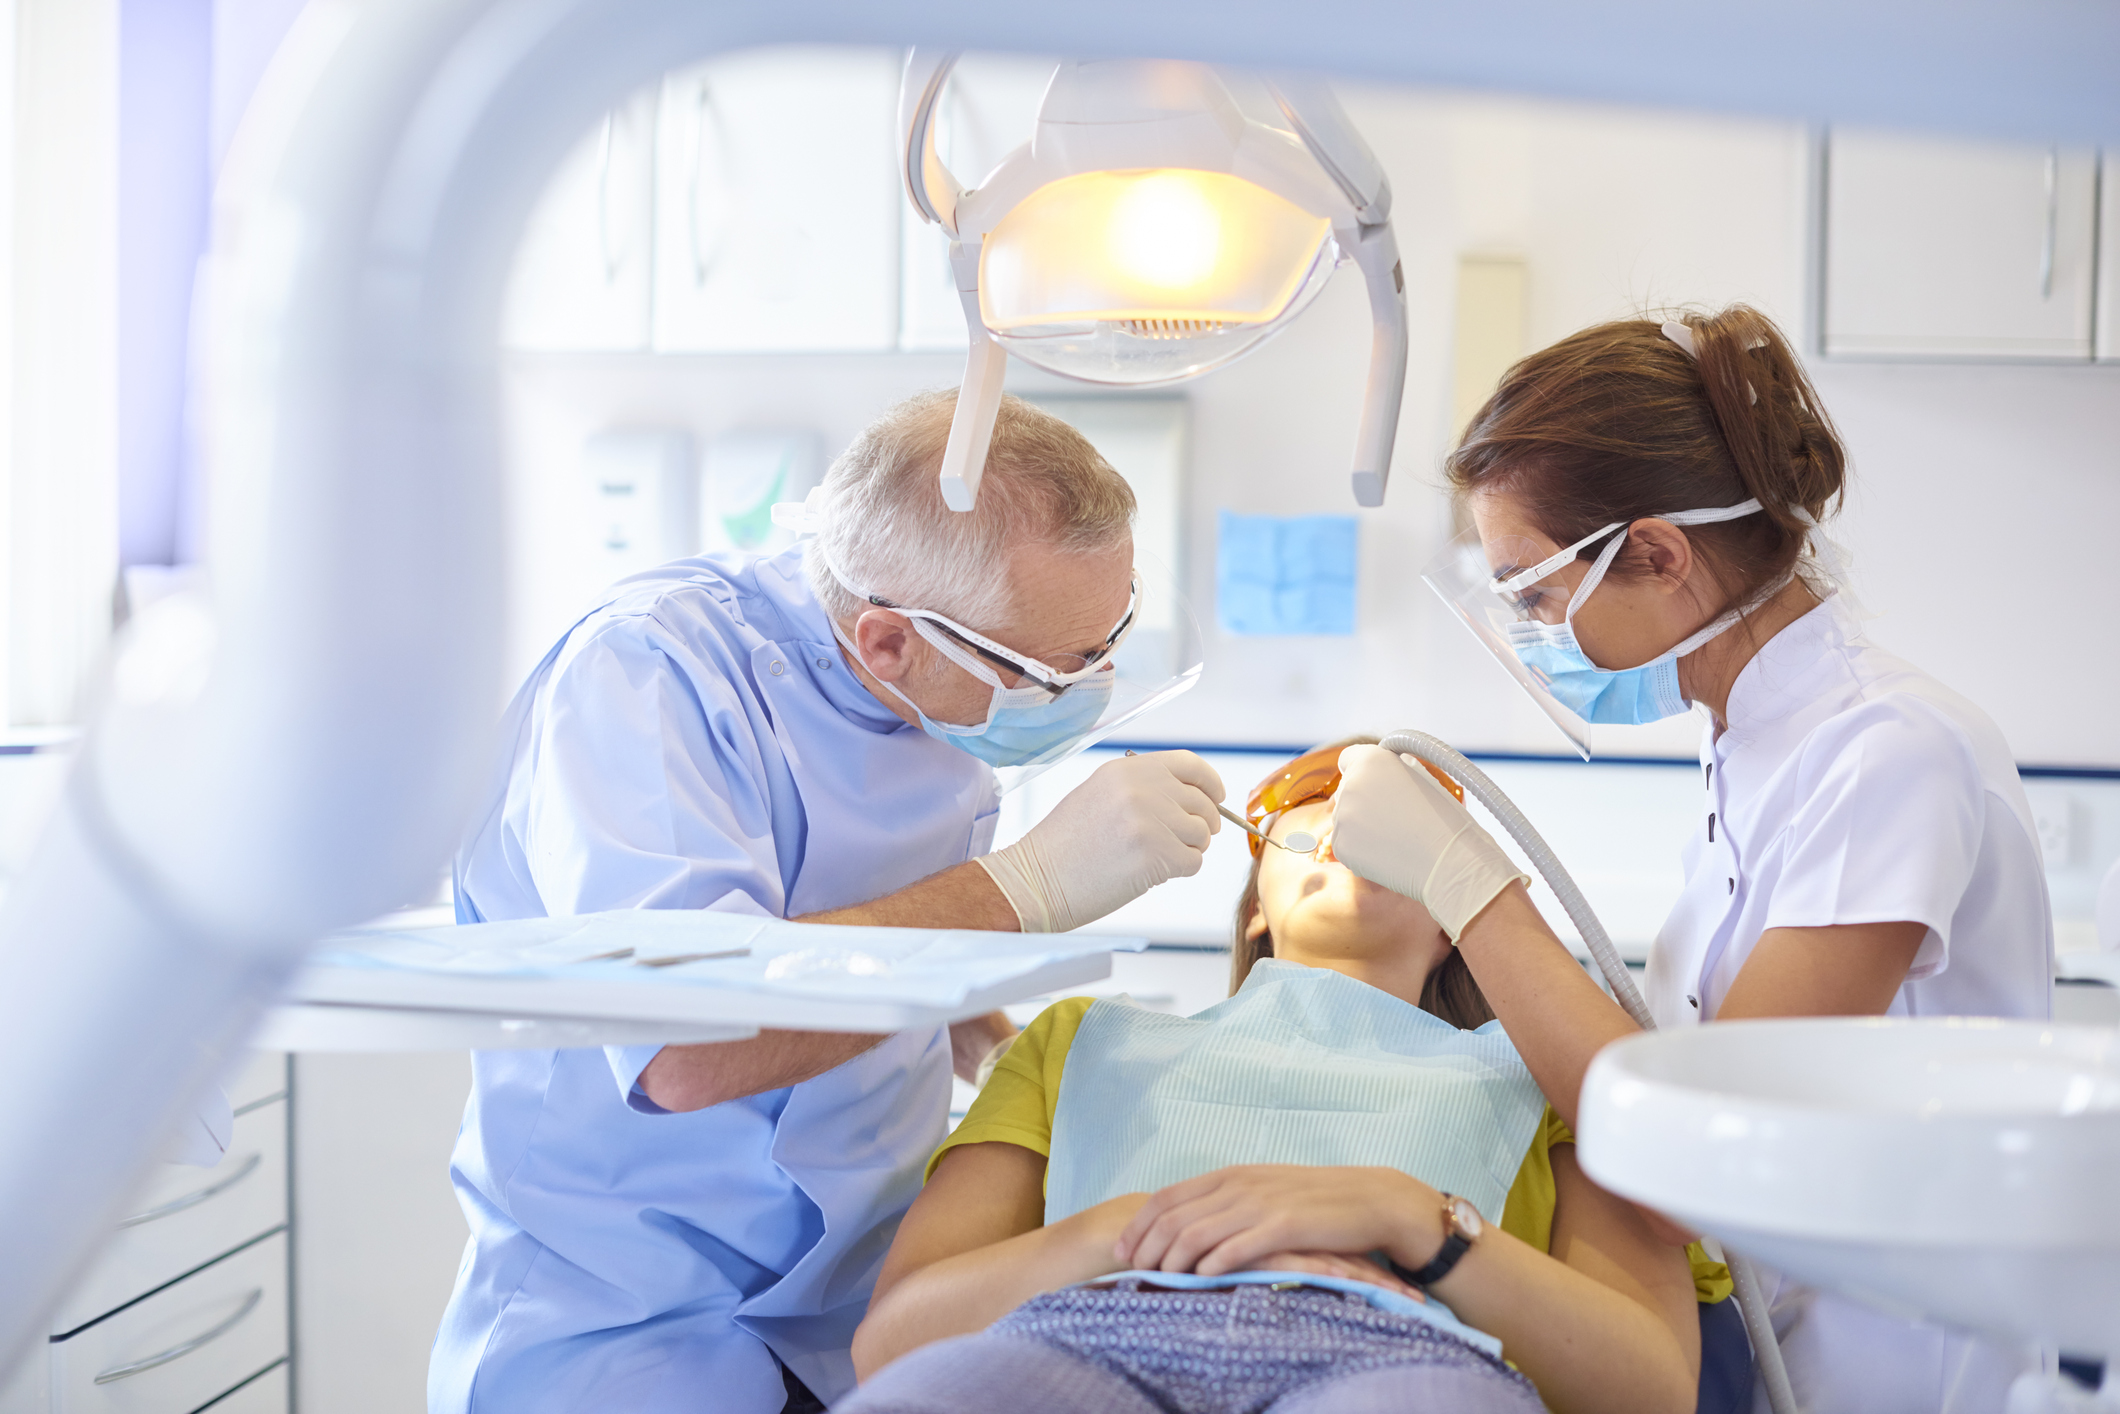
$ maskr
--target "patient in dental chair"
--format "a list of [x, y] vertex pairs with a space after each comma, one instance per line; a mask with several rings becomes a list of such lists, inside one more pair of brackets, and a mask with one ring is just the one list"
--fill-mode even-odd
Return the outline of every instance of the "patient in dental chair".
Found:
[[1700, 1391], [1701, 1303], [1728, 1295], [1726, 1272], [1661, 1240], [1629, 1205], [1594, 1187], [1576, 1166], [1572, 1136], [1546, 1105], [1461, 959], [1422, 906], [1359, 878], [1333, 858], [1329, 829], [1339, 743], [1299, 757], [1253, 792], [1253, 815], [1274, 840], [1307, 831], [1320, 840], [1313, 855], [1260, 846], [1237, 911], [1231, 998], [1189, 1019], [1154, 1013], [1121, 1000], [1072, 999], [1045, 1010], [1003, 1057], [964, 1121], [930, 1163], [928, 1181], [897, 1233], [852, 1352], [865, 1381], [843, 1414], [1074, 1414], [1251, 1414], [1554, 1411], [1692, 1412]]

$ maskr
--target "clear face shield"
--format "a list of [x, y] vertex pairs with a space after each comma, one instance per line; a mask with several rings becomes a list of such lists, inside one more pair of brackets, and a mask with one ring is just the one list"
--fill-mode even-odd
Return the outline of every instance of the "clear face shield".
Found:
[[[1626, 543], [1633, 522], [1613, 522], [1556, 551], [1519, 536], [1483, 541], [1476, 530], [1457, 536], [1422, 576], [1561, 730], [1584, 759], [1592, 757], [1592, 723], [1641, 724], [1684, 712], [1676, 661], [1734, 625], [1743, 612], [1780, 589], [1785, 579], [1743, 604], [1729, 608], [1646, 663], [1620, 668], [1602, 668], [1586, 656], [1574, 634], [1575, 611], [1594, 593]], [[1652, 518], [1683, 528], [1739, 519], [1762, 512], [1757, 499], [1730, 506], [1673, 511]], [[1585, 566], [1580, 577], [1569, 572], [1573, 565]]]
[[1076, 652], [1032, 656], [941, 612], [871, 594], [849, 584], [849, 591], [904, 616], [923, 640], [953, 665], [992, 690], [984, 719], [963, 724], [932, 720], [908, 697], [928, 734], [951, 742], [994, 767], [1003, 790], [1011, 790], [1122, 730], [1195, 685], [1204, 667], [1204, 643], [1198, 624], [1169, 570], [1142, 555], [1134, 567], [1126, 608], [1100, 643]]
[[1204, 636], [1171, 568], [1138, 551], [1129, 624], [1087, 683], [1103, 698], [1101, 710], [1074, 736], [1018, 764], [996, 769], [1003, 792], [1011, 791], [1087, 749], [1131, 728], [1141, 719], [1196, 686], [1204, 667]]
[[[1014, 790], [1047, 770], [1118, 733], [1197, 684], [1204, 667], [1204, 638], [1173, 568], [1137, 550], [1126, 605], [1099, 643], [1086, 643], [1070, 653], [1035, 656], [955, 618], [917, 604], [901, 604], [849, 581], [826, 557], [823, 568], [852, 595], [905, 616], [922, 638], [947, 660], [992, 690], [986, 719], [962, 724], [933, 721], [908, 698], [928, 734], [950, 741], [993, 766], [1004, 791]], [[819, 532], [830, 514], [829, 499], [821, 486], [805, 502], [775, 505], [774, 522], [805, 536]], [[813, 541], [807, 554], [821, 557], [821, 547]], [[841, 633], [842, 647], [856, 652]]]
[[[1560, 625], [1566, 621], [1571, 588], [1554, 573], [1530, 584], [1504, 589], [1506, 582], [1543, 559], [1526, 539], [1519, 548], [1498, 543], [1493, 549], [1504, 558], [1496, 564], [1476, 531], [1469, 530], [1452, 540], [1421, 576], [1556, 725], [1585, 760], [1592, 756], [1592, 724], [1553, 694], [1544, 675], [1522, 662], [1512, 644], [1532, 624]], [[1507, 557], [1512, 548], [1523, 558], [1519, 561]]]

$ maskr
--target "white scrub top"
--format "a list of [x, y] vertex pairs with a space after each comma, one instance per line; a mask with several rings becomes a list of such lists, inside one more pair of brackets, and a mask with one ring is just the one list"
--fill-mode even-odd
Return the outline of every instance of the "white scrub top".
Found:
[[[1769, 929], [1912, 920], [1929, 929], [1889, 1015], [1980, 1015], [2045, 1019], [2052, 1014], [2053, 926], [2036, 829], [2007, 743], [1981, 709], [1870, 642], [1836, 596], [1776, 634], [1742, 670], [1727, 701], [1727, 728], [1703, 733], [1701, 818], [1684, 851], [1686, 887], [1654, 944], [1647, 972], [1647, 1000], [1659, 1027], [1691, 1025], [1714, 1018], [1759, 938]], [[2025, 1365], [2015, 1353], [1884, 1316], [1765, 1274], [1798, 1402], [1810, 1414], [1967, 1414], [2001, 1410], [2010, 1379]]]
[[[634, 1087], [657, 1047], [480, 1053], [451, 1172], [472, 1236], [433, 1352], [428, 1395], [433, 1414], [573, 1412], [775, 1414], [787, 1398], [777, 1358], [828, 1402], [853, 1387], [848, 1347], [891, 1237], [945, 1128], [950, 1072], [948, 1037], [941, 1029], [901, 1035], [806, 1083], [683, 1114], [664, 1112]], [[999, 800], [989, 768], [903, 723], [852, 677], [803, 575], [800, 547], [766, 559], [687, 559], [626, 581], [562, 639], [521, 688], [507, 719], [508, 760], [456, 865], [459, 921], [558, 916], [623, 907], [700, 908], [792, 917], [872, 900], [989, 849]]]

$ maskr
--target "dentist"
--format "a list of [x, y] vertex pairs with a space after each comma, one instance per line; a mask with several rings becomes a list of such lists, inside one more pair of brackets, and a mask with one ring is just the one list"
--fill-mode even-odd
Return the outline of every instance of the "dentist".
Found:
[[[1819, 526], [1845, 493], [1845, 451], [1781, 331], [1754, 310], [1737, 305], [1712, 316], [1615, 322], [1583, 331], [1518, 363], [1474, 420], [1447, 466], [1476, 526], [1476, 538], [1428, 576], [1570, 736], [1587, 746], [1592, 723], [1643, 723], [1697, 708], [1703, 717], [1700, 808], [1684, 854], [1686, 885], [1650, 952], [1645, 997], [1660, 1027], [1748, 1017], [1855, 1015], [2049, 1017], [2054, 935], [2035, 826], [2006, 741], [1978, 706], [1870, 642], [1840, 589]], [[1546, 1092], [1569, 1121], [1591, 1056], [1634, 1025], [1554, 940], [1509, 859], [1448, 793], [1379, 747], [1345, 753], [1333, 848], [1358, 873], [1423, 901], [1449, 933]], [[1770, 1280], [1775, 1323], [1798, 1402], [1811, 1414], [1960, 1414], [2001, 1409], [2022, 1362], [2013, 1352]]]
[[[1003, 400], [975, 512], [946, 510], [936, 484], [955, 394], [902, 403], [864, 432], [828, 473], [817, 538], [774, 557], [687, 559], [623, 582], [545, 656], [509, 709], [506, 763], [455, 867], [460, 922], [563, 915], [625, 907], [716, 909], [829, 923], [1059, 931], [1095, 919], [1169, 878], [1196, 872], [1217, 825], [1222, 783], [1199, 757], [1175, 751], [1108, 762], [1015, 846], [990, 854], [999, 799], [992, 767], [1028, 760], [1094, 728], [1112, 691], [1112, 658], [1137, 613], [1129, 487], [1077, 432], [1015, 399]], [[451, 1173], [472, 1234], [432, 1357], [428, 1403], [433, 1414], [713, 1411], [753, 1414], [819, 1409], [853, 1387], [848, 1348], [891, 1236], [944, 1132], [951, 1070], [965, 1076], [1010, 1029], [999, 1015], [949, 1029], [887, 1036], [777, 1032], [727, 1044], [481, 1053]]]

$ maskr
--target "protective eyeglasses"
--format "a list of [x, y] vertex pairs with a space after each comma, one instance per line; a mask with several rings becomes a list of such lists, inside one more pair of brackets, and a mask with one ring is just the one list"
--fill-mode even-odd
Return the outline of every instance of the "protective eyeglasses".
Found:
[[[1341, 783], [1338, 756], [1350, 743], [1343, 742], [1315, 748], [1300, 755], [1256, 785], [1247, 797], [1245, 819], [1263, 834], [1271, 834], [1272, 822], [1284, 811], [1331, 798]], [[1465, 792], [1456, 781], [1425, 760], [1421, 765], [1462, 804]], [[1255, 835], [1246, 838], [1255, 859], [1262, 853], [1262, 841]]]
[[[1626, 540], [1632, 522], [1622, 521], [1608, 524], [1529, 567], [1498, 572], [1489, 588], [1522, 621], [1566, 622], [1572, 605], [1585, 599], [1598, 585]], [[1668, 512], [1657, 517], [1682, 528], [1739, 519], [1762, 511], [1762, 505], [1754, 498], [1732, 506]], [[1589, 573], [1572, 594], [1560, 589], [1539, 589], [1540, 583], [1573, 561], [1588, 547], [1617, 533], [1617, 537], [1597, 556]], [[1513, 558], [1517, 540], [1498, 542], [1494, 549]], [[1550, 618], [1556, 598], [1561, 618]]]
[[946, 656], [978, 677], [995, 668], [1017, 675], [1019, 681], [1012, 684], [995, 681], [991, 685], [1006, 688], [1033, 686], [1057, 698], [1076, 684], [1111, 666], [1110, 660], [1131, 633], [1138, 616], [1141, 588], [1138, 572], [1131, 576], [1129, 602], [1122, 616], [1098, 649], [1089, 653], [1060, 655], [1048, 662], [1019, 653], [936, 611], [907, 607], [881, 596], [848, 588], [872, 605], [892, 610], [912, 621], [916, 630]]

